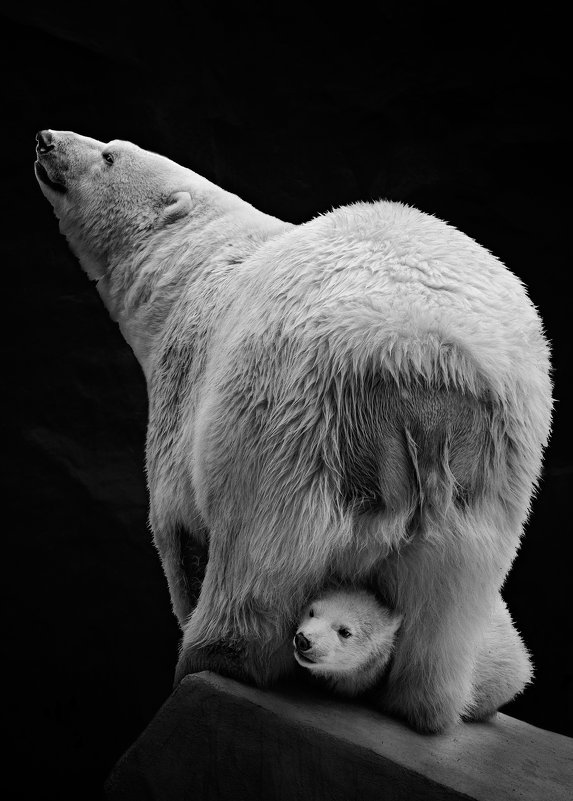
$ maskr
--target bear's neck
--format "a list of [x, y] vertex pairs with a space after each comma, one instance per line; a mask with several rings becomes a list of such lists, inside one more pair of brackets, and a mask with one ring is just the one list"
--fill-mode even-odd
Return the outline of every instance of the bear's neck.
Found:
[[287, 231], [293, 226], [261, 212], [232, 195], [233, 201], [203, 214], [199, 220], [190, 220], [183, 228], [163, 230], [128, 258], [111, 265], [109, 272], [97, 285], [99, 293], [113, 319], [118, 323], [124, 337], [134, 352], [149, 383], [155, 351], [175, 305], [184, 297], [191, 314], [209, 318], [220, 296], [219, 288], [225, 283], [230, 272], [256, 252], [266, 241]]

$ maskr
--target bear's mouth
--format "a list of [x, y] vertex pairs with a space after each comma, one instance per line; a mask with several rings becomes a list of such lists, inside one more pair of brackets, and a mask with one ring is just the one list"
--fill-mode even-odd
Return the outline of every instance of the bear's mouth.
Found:
[[39, 161], [36, 161], [34, 165], [37, 178], [44, 184], [55, 192], [62, 194], [66, 192], [65, 184], [57, 182], [50, 178], [46, 169]]
[[315, 662], [316, 661], [306, 656], [298, 650], [296, 650], [296, 655], [299, 660], [303, 663], [307, 663], [314, 664]]

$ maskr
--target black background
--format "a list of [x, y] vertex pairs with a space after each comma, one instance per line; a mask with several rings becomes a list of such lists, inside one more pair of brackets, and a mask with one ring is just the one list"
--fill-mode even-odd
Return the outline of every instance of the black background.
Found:
[[375, 17], [341, 5], [317, 12], [291, 5], [275, 13], [214, 7], [212, 12], [187, 3], [93, 6], [61, 2], [34, 7], [23, 2], [2, 19], [3, 131], [3, 369], [4, 375], [2, 430], [7, 511], [4, 521], [2, 664], [8, 670], [6, 714], [13, 748], [3, 780], [12, 782], [11, 798], [42, 797], [56, 790], [58, 798], [96, 798], [105, 775], [170, 693], [178, 636], [163, 575], [147, 527], [147, 500], [143, 465], [146, 412], [145, 383], [135, 359], [58, 232], [57, 223], [33, 176], [34, 134], [40, 128], [68, 129], [102, 140], [124, 138], [183, 163], [265, 211], [295, 223], [346, 202], [382, 198], [403, 201], [448, 220], [494, 252], [526, 283], [553, 343], [557, 403], [554, 430], [540, 491], [504, 595], [537, 665], [536, 683], [504, 711], [532, 724], [572, 736], [570, 623], [569, 496], [571, 488], [569, 361], [570, 301], [570, 127], [565, 115], [571, 92], [565, 19], [525, 11], [461, 11], [439, 4], [380, 3]]

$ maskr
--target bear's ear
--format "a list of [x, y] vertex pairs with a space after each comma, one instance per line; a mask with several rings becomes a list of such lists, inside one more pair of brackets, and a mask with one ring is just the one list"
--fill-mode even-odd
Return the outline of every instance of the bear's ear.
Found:
[[169, 224], [178, 220], [190, 213], [192, 206], [190, 193], [186, 191], [180, 191], [172, 193], [167, 200], [166, 205], [164, 209], [163, 216], [165, 223]]

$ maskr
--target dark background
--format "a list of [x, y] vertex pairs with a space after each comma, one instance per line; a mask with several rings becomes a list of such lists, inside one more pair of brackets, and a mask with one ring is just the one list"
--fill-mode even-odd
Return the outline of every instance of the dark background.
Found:
[[56, 797], [82, 799], [97, 797], [104, 777], [170, 693], [178, 639], [164, 578], [148, 532], [144, 461], [146, 398], [144, 381], [136, 361], [67, 247], [33, 174], [34, 134], [40, 128], [68, 129], [102, 140], [126, 138], [186, 165], [271, 214], [296, 223], [349, 201], [385, 198], [406, 202], [450, 221], [499, 256], [526, 283], [553, 342], [557, 402], [553, 437], [528, 531], [503, 593], [538, 668], [535, 684], [504, 711], [537, 726], [573, 736], [571, 705], [570, 534], [570, 297], [565, 288], [570, 275], [570, 124], [565, 112], [571, 93], [566, 20], [529, 12], [460, 12], [439, 4], [380, 3], [377, 18], [338, 5], [317, 13], [291, 5], [274, 14], [214, 7], [213, 13], [186, 3], [144, 5], [23, 4], [2, 19], [3, 142], [3, 368], [4, 374], [2, 433], [7, 511], [5, 516], [3, 666], [8, 672], [5, 713], [13, 748], [3, 778], [14, 785], [9, 798]]

